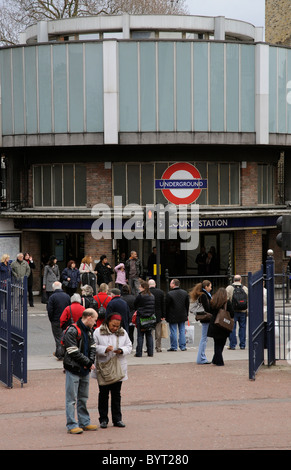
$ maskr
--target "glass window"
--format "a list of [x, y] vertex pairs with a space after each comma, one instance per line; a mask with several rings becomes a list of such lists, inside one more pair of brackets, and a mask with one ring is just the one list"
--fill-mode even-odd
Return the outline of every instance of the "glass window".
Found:
[[211, 205], [217, 205], [218, 203], [218, 164], [209, 164], [208, 167], [208, 204]]
[[[168, 203], [160, 189], [155, 189], [155, 180], [160, 179], [168, 166], [176, 162], [157, 162], [155, 163], [147, 163], [133, 164], [117, 163], [113, 164], [113, 192], [114, 196], [122, 196], [122, 200], [123, 206], [132, 203], [144, 205], [148, 204], [160, 204], [167, 205]], [[200, 206], [215, 205], [239, 205], [240, 201], [240, 167], [239, 163], [190, 162], [197, 168], [200, 173], [202, 179], [207, 179], [207, 189], [202, 190], [197, 202]]]
[[127, 187], [128, 199], [127, 203], [130, 204], [134, 203], [135, 204], [140, 204], [140, 165], [128, 165], [127, 168]]
[[62, 164], [57, 164], [55, 165], [37, 165], [33, 167], [33, 194], [34, 206], [49, 207], [82, 207], [86, 206], [86, 168], [84, 165]]
[[259, 164], [258, 167], [258, 204], [274, 204], [274, 169], [272, 165]]

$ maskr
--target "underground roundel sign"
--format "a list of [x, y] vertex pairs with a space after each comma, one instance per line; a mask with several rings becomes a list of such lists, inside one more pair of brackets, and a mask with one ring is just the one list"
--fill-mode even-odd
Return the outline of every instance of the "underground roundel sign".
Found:
[[186, 162], [180, 162], [169, 166], [163, 174], [161, 179], [155, 181], [155, 188], [162, 190], [163, 194], [168, 201], [176, 205], [187, 204], [191, 204], [197, 200], [201, 193], [202, 189], [207, 188], [207, 180], [201, 178], [201, 176], [197, 168], [191, 164]]

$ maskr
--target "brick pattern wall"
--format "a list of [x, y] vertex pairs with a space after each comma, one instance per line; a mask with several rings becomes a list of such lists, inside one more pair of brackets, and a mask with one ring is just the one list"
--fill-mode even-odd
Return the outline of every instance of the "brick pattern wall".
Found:
[[247, 162], [246, 168], [241, 168], [241, 202], [242, 206], [254, 206], [258, 204], [258, 167], [257, 163], [253, 163]]
[[262, 230], [255, 229], [257, 230], [244, 230], [236, 231], [234, 236], [235, 244], [235, 273], [240, 274], [247, 274], [249, 271], [254, 272], [261, 268], [262, 260]]
[[291, 35], [290, 31], [291, 17], [291, 4], [290, 0], [265, 0], [265, 41], [270, 43], [281, 44], [289, 46], [291, 45]]
[[95, 162], [93, 163], [87, 163], [87, 207], [92, 207], [96, 204], [101, 203], [107, 204], [111, 208], [112, 200], [112, 186], [111, 169], [104, 169], [104, 162]]
[[41, 255], [40, 236], [38, 232], [26, 232], [26, 231], [22, 233], [21, 242], [21, 249], [23, 253], [29, 252], [33, 259], [35, 265], [35, 269], [33, 271], [33, 291], [40, 291], [41, 285]]

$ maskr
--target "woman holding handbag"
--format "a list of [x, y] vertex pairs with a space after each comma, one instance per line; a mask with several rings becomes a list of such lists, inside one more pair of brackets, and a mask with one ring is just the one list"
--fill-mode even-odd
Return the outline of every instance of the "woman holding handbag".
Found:
[[[122, 318], [120, 314], [113, 312], [105, 320], [100, 327], [95, 330], [93, 336], [96, 346], [96, 360], [95, 364], [96, 370], [92, 373], [92, 377], [97, 378], [99, 386], [98, 406], [100, 427], [107, 428], [108, 422], [108, 411], [109, 391], [111, 394], [111, 409], [113, 425], [119, 427], [126, 427], [122, 420], [121, 405], [121, 390], [122, 382], [127, 379], [127, 364], [126, 355], [130, 354], [132, 349], [132, 344], [126, 331], [120, 326]], [[107, 371], [107, 376], [102, 372], [106, 369], [103, 367], [109, 364], [109, 363], [113, 363], [113, 374]]]
[[[199, 283], [195, 286], [190, 293], [190, 300], [193, 302], [198, 301], [203, 307], [205, 313], [210, 313], [210, 306], [212, 285], [209, 280], [205, 280], [201, 283]], [[207, 334], [210, 321], [211, 317], [209, 314], [209, 318], [205, 318], [204, 320], [200, 320], [202, 328], [196, 363], [199, 364], [210, 364], [211, 362], [207, 360], [205, 352], [207, 343]], [[190, 313], [194, 313], [191, 309], [192, 305], [190, 308]]]
[[210, 302], [211, 312], [213, 316], [210, 322], [208, 330], [208, 337], [212, 337], [214, 340], [214, 355], [212, 361], [212, 363], [218, 366], [223, 366], [224, 364], [222, 353], [227, 339], [230, 333], [230, 331], [219, 326], [215, 322], [216, 318], [221, 309], [226, 309], [229, 313], [231, 318], [235, 317], [231, 302], [227, 298], [227, 292], [225, 288], [219, 288], [217, 292], [213, 295]]

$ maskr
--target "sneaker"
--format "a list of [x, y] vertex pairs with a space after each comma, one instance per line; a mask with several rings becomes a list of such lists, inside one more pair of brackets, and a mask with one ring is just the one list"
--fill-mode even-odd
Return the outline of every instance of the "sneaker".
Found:
[[98, 428], [98, 426], [96, 425], [89, 424], [91, 425], [88, 425], [84, 427], [81, 428], [85, 431], [96, 431]]
[[73, 434], [79, 434], [83, 433], [83, 429], [78, 427], [74, 428], [70, 429], [69, 428], [68, 433]]
[[107, 428], [107, 423], [108, 422], [104, 421], [100, 423], [100, 428], [105, 429]]
[[229, 345], [227, 348], [229, 350], [235, 350], [235, 348], [231, 348]]

